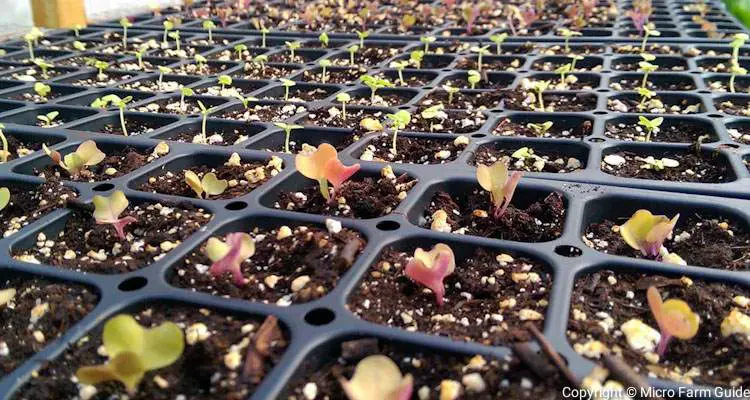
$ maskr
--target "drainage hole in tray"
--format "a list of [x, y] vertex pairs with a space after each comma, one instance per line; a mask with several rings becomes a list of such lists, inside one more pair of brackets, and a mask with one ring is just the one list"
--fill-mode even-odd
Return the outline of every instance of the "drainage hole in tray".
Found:
[[376, 226], [377, 229], [384, 231], [392, 231], [396, 230], [400, 228], [400, 224], [398, 222], [394, 221], [380, 221]]
[[104, 184], [100, 184], [94, 187], [93, 188], [94, 191], [101, 192], [108, 191], [114, 188], [114, 185], [110, 183], [102, 183]]
[[231, 210], [233, 211], [245, 209], [248, 205], [246, 202], [242, 201], [235, 201], [226, 205], [225, 207], [227, 210]]
[[325, 325], [331, 323], [335, 318], [335, 314], [332, 310], [325, 308], [316, 308], [307, 313], [304, 318], [306, 322], [312, 325], [319, 326]]
[[573, 246], [565, 245], [559, 245], [554, 250], [556, 254], [566, 257], [580, 257], [583, 253], [581, 249], [577, 247]]
[[472, 134], [474, 135], [470, 135], [474, 138], [482, 138], [486, 137], [486, 134]]
[[128, 292], [138, 290], [146, 286], [148, 282], [147, 278], [141, 277], [133, 277], [125, 280], [118, 285], [118, 289], [122, 291]]
[[589, 138], [588, 140], [589, 142], [600, 143], [605, 141], [606, 140], [602, 138], [598, 138], [594, 137], [596, 138]]

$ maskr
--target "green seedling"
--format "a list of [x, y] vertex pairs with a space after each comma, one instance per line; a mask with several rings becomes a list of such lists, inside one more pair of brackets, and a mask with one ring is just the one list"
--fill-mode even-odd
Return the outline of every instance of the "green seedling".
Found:
[[[10, 201], [11, 194], [9, 188], [5, 187], [1, 187], [0, 190], [0, 211], [1, 211], [6, 208]], [[1, 306], [7, 302], [0, 301], [0, 306]], [[2, 297], [1, 294], [0, 297]]]
[[359, 49], [359, 46], [357, 45], [353, 45], [348, 48], [347, 49], [347, 50], [349, 54], [350, 61], [350, 65], [354, 65], [355, 63], [355, 55]]
[[268, 63], [268, 56], [266, 55], [259, 55], [253, 58], [253, 62], [259, 64], [261, 68], [261, 73], [265, 75], [265, 65], [267, 61]]
[[208, 199], [209, 196], [214, 196], [222, 194], [228, 186], [228, 181], [225, 179], [219, 180], [215, 173], [211, 172], [207, 173], [201, 178], [194, 172], [187, 169], [184, 173], [185, 181], [188, 185], [196, 194], [199, 199]]
[[107, 156], [97, 148], [95, 141], [89, 140], [82, 143], [76, 150], [62, 157], [60, 153], [54, 150], [50, 150], [45, 144], [42, 145], [43, 149], [48, 156], [52, 159], [53, 163], [59, 166], [70, 174], [71, 177], [76, 178], [86, 167], [95, 165], [99, 163]]
[[144, 69], [143, 57], [148, 48], [146, 45], [142, 45], [135, 51], [132, 53], [135, 55], [139, 69], [142, 70]]
[[162, 43], [164, 47], [168, 47], [168, 35], [169, 31], [173, 30], [175, 26], [173, 22], [169, 20], [165, 20], [164, 22], [163, 20], [163, 39]]
[[731, 63], [735, 65], [739, 65], [739, 50], [745, 43], [749, 38], [748, 34], [742, 33], [738, 33], [732, 36], [732, 40], [729, 45], [732, 47], [732, 56]]
[[327, 48], [329, 44], [329, 37], [327, 33], [326, 32], [322, 32], [318, 37], [318, 40], [321, 42], [322, 46], [322, 47]]
[[580, 36], [583, 34], [580, 32], [571, 30], [569, 29], [563, 28], [559, 30], [559, 32], [565, 39], [564, 44], [564, 49], [565, 53], [569, 53], [570, 52], [569, 41], [571, 37], [576, 36]]
[[394, 84], [386, 79], [377, 77], [370, 75], [364, 75], [359, 78], [364, 84], [370, 88], [371, 92], [371, 96], [370, 98], [371, 102], [375, 102], [376, 91], [381, 88], [389, 87], [393, 87]]
[[639, 62], [638, 65], [639, 66], [638, 71], [644, 74], [642, 81], [641, 87], [646, 89], [648, 81], [648, 75], [653, 72], [655, 72], [658, 68], [658, 66], [649, 62], [644, 60]]
[[29, 54], [29, 60], [35, 60], [34, 50], [34, 46], [37, 42], [43, 35], [42, 31], [37, 27], [33, 27], [28, 33], [24, 35], [24, 39], [27, 43]]
[[212, 34], [212, 30], [216, 28], [216, 27], [215, 23], [211, 20], [209, 19], [202, 21], [202, 25], [203, 29], [207, 30], [208, 36], [208, 41], [209, 43], [213, 43]]
[[575, 71], [576, 69], [576, 65], [577, 61], [583, 60], [584, 58], [583, 56], [573, 54], [568, 56], [570, 59], [571, 57], [571, 72]]
[[436, 37], [434, 36], [422, 36], [421, 38], [420, 36], [420, 41], [424, 44], [424, 48], [423, 50], [425, 54], [429, 54], [429, 46], [436, 41]]
[[638, 89], [637, 87], [637, 92], [641, 97], [639, 104], [637, 106], [638, 109], [642, 111], [646, 106], [646, 101], [650, 99], [656, 95], [656, 93], [655, 92], [643, 87], [639, 87]]
[[0, 123], [0, 140], [2, 144], [2, 153], [0, 153], [0, 162], [5, 163], [7, 162], [10, 155], [8, 141], [4, 133], [5, 128], [4, 124]]
[[52, 127], [52, 125], [55, 119], [59, 116], [59, 112], [57, 111], [53, 111], [43, 115], [37, 115], [37, 119], [43, 122], [43, 127], [47, 128]]
[[351, 101], [351, 96], [347, 93], [340, 93], [336, 96], [336, 100], [342, 103], [342, 119], [346, 121], [346, 104]]
[[660, 329], [660, 339], [656, 351], [659, 356], [663, 357], [671, 340], [675, 338], [682, 340], [688, 340], [694, 338], [698, 332], [700, 323], [700, 317], [692, 311], [689, 305], [685, 301], [678, 299], [670, 299], [663, 301], [662, 297], [657, 288], [651, 285], [647, 290], [647, 300], [652, 313]]
[[327, 80], [327, 68], [332, 64], [330, 60], [328, 59], [324, 59], [320, 61], [319, 62], [319, 66], [320, 66], [322, 70], [322, 74], [321, 83], [325, 84]]
[[657, 131], [660, 126], [663, 122], [664, 118], [662, 117], [657, 117], [651, 120], [643, 116], [639, 116], [639, 120], [638, 125], [642, 126], [646, 129], [647, 133], [645, 141], [650, 142], [653, 133]]
[[295, 51], [300, 48], [301, 48], [301, 42], [299, 41], [286, 41], [285, 44], [289, 50], [290, 52], [290, 61], [294, 63], [295, 57]]
[[442, 85], [442, 89], [446, 91], [448, 95], [448, 104], [451, 105], [453, 101], [454, 95], [460, 91], [460, 89], [446, 84], [447, 85]]
[[123, 33], [122, 42], [123, 50], [127, 48], [127, 31], [129, 27], [132, 27], [132, 22], [127, 18], [121, 18], [119, 22], [123, 29]]
[[483, 56], [485, 55], [489, 55], [490, 53], [489, 49], [489, 45], [485, 46], [481, 46], [483, 47], [476, 46], [470, 47], [470, 51], [477, 53], [477, 64], [478, 64], [477, 68], [480, 73], [482, 71], [483, 63]]
[[481, 164], [477, 165], [476, 177], [478, 182], [483, 189], [490, 193], [490, 197], [491, 201], [494, 206], [493, 216], [497, 221], [502, 217], [510, 204], [516, 188], [522, 176], [521, 172], [515, 171], [510, 174], [504, 161], [500, 160], [489, 166]]
[[48, 71], [49, 69], [54, 67], [54, 65], [50, 63], [48, 63], [39, 57], [38, 59], [34, 59], [33, 62], [42, 72], [42, 77], [43, 79], [47, 79], [49, 78]]
[[243, 44], [238, 44], [233, 47], [238, 59], [238, 61], [242, 61], [243, 59], [243, 53], [248, 50], [248, 49], [247, 45]]
[[79, 51], [85, 51], [86, 49], [86, 44], [77, 40], [73, 42], [73, 48]]
[[399, 61], [394, 61], [389, 64], [390, 67], [396, 69], [398, 74], [399, 79], [399, 83], [403, 86], [406, 86], [406, 82], [404, 81], [403, 72], [404, 69], [409, 66], [409, 61], [405, 60], [401, 60]]
[[536, 135], [536, 136], [540, 137], [544, 137], [548, 131], [552, 128], [554, 122], [550, 121], [546, 121], [540, 124], [536, 123], [530, 123], [526, 124], [527, 128], [532, 129]]
[[41, 82], [36, 82], [33, 87], [35, 93], [38, 95], [45, 101], [47, 100], [47, 96], [51, 93], [51, 87], [48, 85]]
[[441, 103], [434, 106], [424, 109], [420, 114], [423, 119], [430, 121], [430, 132], [434, 132], [434, 120], [440, 120], [441, 122], [448, 118], [448, 115], [444, 111], [445, 106]]
[[167, 367], [177, 361], [182, 355], [185, 345], [183, 330], [173, 322], [164, 322], [158, 326], [149, 329], [143, 328], [131, 315], [121, 314], [109, 320], [105, 323], [102, 335], [103, 345], [109, 358], [108, 362], [101, 365], [80, 367], [76, 372], [77, 379], [81, 384], [94, 385], [109, 381], [118, 381], [123, 384], [131, 396], [135, 396], [140, 383], [147, 372]]
[[248, 108], [251, 101], [257, 101], [258, 99], [252, 96], [244, 97], [239, 93], [238, 92], [234, 92], [233, 94], [232, 92], [232, 96], [238, 99], [243, 105], [244, 109]]
[[275, 122], [274, 125], [279, 128], [283, 130], [285, 134], [284, 152], [291, 153], [289, 146], [290, 138], [292, 130], [301, 129], [303, 128], [303, 126], [292, 124], [288, 124], [279, 122]]
[[562, 87], [566, 87], [567, 83], [566, 82], [566, 74], [570, 73], [572, 69], [572, 65], [573, 64], [570, 63], [562, 65], [553, 71], [555, 73], [560, 75], [560, 86]]
[[731, 93], [735, 93], [735, 80], [737, 75], [746, 75], [748, 70], [736, 64], [733, 64], [730, 69], [730, 74], [731, 72], [729, 83], [729, 88]]
[[538, 104], [538, 111], [545, 111], [543, 96], [544, 91], [550, 86], [550, 81], [534, 81], [532, 85], [532, 90], [536, 93]]
[[285, 92], [284, 93], [284, 101], [288, 101], [289, 99], [290, 88], [294, 86], [296, 86], [296, 82], [292, 80], [284, 78], [280, 78], [279, 80], [284, 87]]
[[203, 71], [205, 67], [207, 62], [207, 59], [203, 56], [199, 54], [194, 55], [194, 60], [196, 63], [199, 71]]
[[220, 89], [222, 93], [224, 92], [226, 87], [232, 85], [233, 81], [232, 77], [228, 75], [220, 75], [217, 79], [218, 84], [220, 85]]
[[160, 91], [162, 90], [163, 77], [164, 75], [172, 72], [172, 69], [168, 67], [164, 66], [158, 66], [157, 68], [159, 72], [159, 78], [158, 76], [157, 86]]
[[267, 34], [271, 32], [270, 31], [268, 28], [262, 27], [261, 26], [260, 31], [262, 38], [261, 48], [265, 48], [267, 47], [266, 42]]
[[409, 61], [414, 65], [416, 69], [421, 69], [421, 67], [425, 54], [426, 53], [422, 50], [415, 50], [410, 53], [410, 57]]
[[471, 70], [467, 72], [467, 80], [470, 85], [470, 89], [475, 89], [477, 84], [481, 81], [481, 75], [479, 71], [473, 70]]
[[393, 154], [397, 154], [397, 137], [399, 130], [404, 130], [411, 120], [411, 115], [408, 111], [404, 110], [399, 110], [398, 112], [391, 114], [386, 114], [386, 118], [390, 121], [393, 129], [392, 146], [391, 150]]
[[507, 33], [502, 33], [500, 34], [496, 34], [490, 35], [489, 39], [490, 39], [491, 42], [495, 43], [496, 47], [496, 54], [499, 55], [502, 53], [501, 50], [501, 46], [503, 42], [507, 39], [508, 35]]
[[105, 61], [101, 60], [96, 60], [93, 65], [98, 71], [97, 77], [101, 80], [105, 79], [107, 77], [104, 73], [105, 70], [109, 67], [109, 63]]
[[644, 37], [642, 41], [640, 52], [645, 54], [646, 50], [646, 46], [648, 38], [651, 36], [657, 37], [661, 35], [659, 31], [655, 29], [655, 27], [653, 23], [649, 23], [645, 25], [644, 24], [643, 30], [644, 28]]
[[632, 248], [639, 251], [645, 256], [657, 259], [663, 254], [662, 248], [665, 240], [672, 235], [672, 232], [679, 218], [679, 213], [671, 219], [663, 215], [653, 215], [650, 211], [643, 209], [638, 209], [624, 224], [619, 227], [619, 232], [624, 241]]
[[208, 144], [207, 133], [206, 129], [207, 121], [207, 117], [209, 113], [213, 111], [213, 108], [207, 108], [199, 99], [197, 102], [200, 109], [202, 118], [201, 131], [201, 135], [200, 139], [202, 144]]
[[179, 53], [180, 52], [181, 44], [181, 38], [179, 29], [174, 31], [169, 33], [169, 38], [173, 39], [175, 42], [176, 47], [176, 51]]
[[123, 136], [128, 136], [125, 120], [124, 112], [127, 106], [127, 104], [133, 100], [133, 96], [128, 96], [121, 98], [115, 94], [105, 95], [102, 99], [106, 103], [110, 103], [115, 106], [119, 108], [119, 115]]
[[365, 48], [364, 44], [364, 40], [370, 35], [370, 31], [355, 31], [359, 39], [359, 45], [360, 49], [364, 49]]
[[73, 30], [76, 38], [80, 38], [80, 30], [84, 29], [85, 27], [85, 25], [77, 24], [75, 26], [74, 24]]

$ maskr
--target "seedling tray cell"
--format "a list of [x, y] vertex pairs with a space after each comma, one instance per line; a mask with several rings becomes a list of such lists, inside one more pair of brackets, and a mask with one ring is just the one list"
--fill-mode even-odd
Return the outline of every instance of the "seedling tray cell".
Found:
[[[80, 306], [61, 331], [44, 331], [45, 339], [6, 363], [0, 351], [0, 399], [41, 398], [52, 390], [59, 399], [82, 395], [68, 375], [95, 357], [104, 321], [120, 313], [171, 318], [188, 326], [200, 321], [226, 327], [232, 345], [254, 335], [269, 315], [278, 318], [278, 344], [253, 384], [241, 384], [241, 399], [304, 399], [311, 393], [343, 398], [331, 371], [335, 367], [351, 375], [359, 351], [383, 351], [422, 382], [409, 357], [436, 367], [443, 375], [422, 377], [436, 399], [443, 379], [456, 380], [469, 389], [473, 378], [449, 373], [481, 359], [497, 376], [508, 378], [511, 398], [557, 394], [565, 384], [559, 376], [539, 380], [540, 367], [523, 364], [512, 354], [532, 338], [520, 321], [533, 321], [580, 379], [590, 374], [596, 364], [588, 342], [594, 338], [625, 349], [624, 358], [631, 366], [646, 367], [622, 337], [604, 336], [581, 316], [618, 327], [634, 315], [653, 326], [641, 282], [656, 282], [690, 299], [713, 292], [725, 307], [750, 292], [750, 79], [737, 75], [731, 93], [731, 35], [746, 31], [719, 1], [707, 0], [704, 15], [689, 1], [655, 0], [650, 20], [662, 34], [649, 38], [645, 50], [655, 56], [647, 81], [655, 101], [641, 107], [641, 34], [626, 14], [633, 2], [618, 2], [616, 14], [600, 2], [580, 36], [561, 36], [569, 24], [556, 16], [511, 29], [504, 18], [478, 18], [471, 33], [459, 19], [422, 19], [406, 27], [398, 3], [378, 5], [371, 13], [370, 35], [362, 40], [352, 32], [362, 26], [353, 19], [307, 29], [304, 21], [265, 20], [271, 31], [263, 35], [249, 19], [266, 16], [261, 8], [225, 18], [215, 10], [231, 3], [211, 2], [212, 36], [203, 28], [202, 1], [181, 15], [179, 53], [173, 36], [162, 45], [164, 21], [182, 14], [175, 9], [132, 17], [125, 52], [119, 20], [95, 24], [78, 31], [50, 31], [32, 50], [51, 67], [30, 63], [28, 43], [19, 39], [0, 44], [0, 124], [9, 143], [9, 161], [0, 164], [0, 184], [22, 199], [50, 196], [47, 208], [30, 201], [27, 219], [9, 218], [0, 241], [0, 289], [33, 286], [74, 294]], [[344, 204], [325, 203], [314, 182], [295, 169], [295, 155], [305, 147], [331, 143], [344, 165], [362, 165], [349, 183], [360, 191]], [[100, 242], [115, 235], [88, 218], [94, 196], [122, 191], [146, 220], [135, 223], [148, 254], [129, 259]], [[677, 249], [687, 266], [649, 260], [626, 245], [616, 231], [638, 208], [680, 218], [666, 247]], [[437, 306], [433, 295], [405, 279], [401, 269], [418, 246], [427, 250], [439, 242], [451, 245], [462, 273], [450, 275], [446, 306]], [[244, 289], [207, 273], [206, 243], [234, 232], [250, 232], [258, 250], [242, 271], [255, 281]], [[476, 181], [477, 164], [500, 161], [523, 174], [512, 201], [515, 223], [489, 222], [487, 196]], [[90, 139], [107, 155], [107, 165], [74, 179], [51, 163], [41, 144], [66, 156]], [[184, 183], [185, 170], [222, 173], [241, 169], [228, 192], [204, 198]], [[655, 372], [647, 378], [658, 388], [750, 385], [745, 375], [702, 371], [681, 385]], [[721, 369], [745, 356], [746, 348], [729, 344], [732, 354], [709, 360], [696, 356], [697, 342], [679, 343], [680, 358]], [[392, 132], [385, 115], [407, 110], [412, 118], [397, 134], [398, 154], [390, 153]], [[194, 365], [213, 364], [223, 379], [231, 376], [225, 348]], [[91, 105], [106, 96], [133, 97], [124, 107]], [[639, 118], [664, 118], [649, 142]], [[183, 362], [163, 373], [175, 386], [189, 370]], [[524, 287], [517, 313], [506, 309], [517, 284]], [[492, 277], [493, 290], [482, 289], [492, 274], [474, 271], [487, 266], [510, 275]], [[571, 62], [570, 53], [582, 56], [563, 83], [559, 68]], [[738, 66], [750, 67], [750, 45], [738, 48]], [[277, 246], [288, 238], [315, 238], [300, 248]], [[168, 232], [147, 238], [148, 221], [168, 226]], [[150, 372], [140, 389], [165, 390]], [[478, 82], [470, 83], [470, 71], [480, 70], [480, 46], [487, 46]], [[428, 109], [442, 103], [443, 120], [430, 119]], [[359, 79], [364, 75], [389, 81], [380, 88]], [[66, 238], [83, 254], [65, 258]], [[622, 309], [608, 308], [602, 296], [624, 301]], [[547, 80], [540, 107], [533, 86]], [[373, 132], [365, 117], [383, 123], [385, 132]], [[300, 125], [289, 133], [290, 153], [285, 153], [285, 126]], [[419, 59], [423, 36], [436, 37]], [[65, 383], [47, 379], [47, 370], [63, 374]], [[500, 380], [485, 375], [485, 383], [499, 391]], [[620, 289], [635, 287], [632, 304]], [[414, 3], [413, 12], [441, 3]], [[285, 2], [271, 2], [263, 7], [296, 7]], [[492, 38], [508, 33], [499, 50]], [[323, 30], [330, 36], [325, 47], [318, 38]], [[384, 286], [394, 293], [372, 297]], [[108, 64], [100, 72], [90, 59]], [[140, 60], [132, 53], [146, 43]], [[529, 381], [538, 392], [522, 392]], [[688, 370], [686, 360], [671, 360]], [[341, 98], [348, 95], [344, 118]], [[441, 223], [438, 210], [449, 211]]]

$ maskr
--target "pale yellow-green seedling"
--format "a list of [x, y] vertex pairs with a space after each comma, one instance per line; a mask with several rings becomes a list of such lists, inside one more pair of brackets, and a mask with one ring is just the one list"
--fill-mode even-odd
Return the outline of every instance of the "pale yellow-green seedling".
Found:
[[347, 93], [340, 93], [336, 95], [336, 100], [342, 103], [342, 119], [346, 121], [346, 104], [351, 101], [351, 96]]
[[123, 29], [122, 44], [124, 50], [127, 46], [127, 31], [129, 27], [132, 27], [132, 22], [127, 18], [121, 18], [119, 22]]
[[446, 91], [448, 95], [448, 101], [447, 101], [449, 105], [452, 104], [454, 95], [460, 91], [460, 89], [447, 84], [445, 85], [441, 85], [442, 89]]
[[533, 130], [538, 137], [542, 137], [551, 129], [553, 125], [553, 121], [546, 121], [540, 124], [538, 123], [528, 123], [527, 126], [528, 128]]
[[52, 90], [50, 86], [41, 82], [36, 82], [33, 87], [34, 90], [36, 94], [40, 96], [43, 100], [47, 101], [47, 96], [51, 93], [51, 89]]
[[295, 58], [295, 51], [300, 48], [301, 48], [301, 42], [299, 41], [285, 41], [285, 45], [286, 45], [290, 52], [290, 58], [291, 62], [294, 62]]
[[434, 132], [434, 120], [438, 120], [443, 121], [449, 117], [444, 111], [445, 107], [442, 103], [437, 104], [437, 105], [424, 109], [420, 114], [423, 119], [430, 121], [430, 132]]
[[327, 48], [329, 43], [329, 36], [326, 32], [322, 32], [318, 37], [318, 40], [321, 42], [322, 46], [322, 47]]
[[0, 190], [0, 211], [2, 210], [9, 204], [10, 200], [10, 190], [6, 187], [1, 187]]
[[208, 35], [208, 42], [213, 44], [212, 31], [216, 27], [215, 23], [212, 20], [208, 19], [202, 22], [202, 27], [207, 31]]
[[339, 378], [340, 383], [347, 397], [351, 400], [401, 400], [410, 398], [413, 390], [413, 377], [409, 374], [404, 376], [396, 363], [386, 356], [380, 355], [371, 355], [361, 360], [357, 365], [351, 379]]
[[644, 37], [641, 46], [640, 52], [643, 53], [646, 51], [646, 46], [648, 38], [651, 36], [657, 37], [661, 35], [661, 32], [655, 29], [655, 25], [653, 23], [649, 23], [644, 25], [643, 29], [644, 33]]
[[420, 40], [424, 45], [424, 50], [423, 50], [425, 54], [429, 54], [429, 48], [430, 44], [435, 42], [438, 39], [434, 36], [422, 36], [421, 38], [420, 36]]
[[736, 76], [739, 75], [746, 75], [747, 73], [747, 69], [733, 63], [730, 69], [731, 76], [730, 77], [729, 84], [729, 88], [731, 93], [735, 93], [735, 84]]
[[386, 114], [386, 118], [390, 121], [393, 129], [392, 146], [391, 150], [393, 154], [397, 154], [397, 137], [399, 130], [405, 129], [407, 125], [411, 122], [411, 115], [408, 111], [404, 110], [400, 110], [395, 113], [391, 114]]
[[275, 122], [274, 125], [279, 128], [283, 130], [285, 133], [284, 151], [287, 153], [290, 153], [290, 149], [289, 147], [291, 132], [294, 130], [303, 128], [303, 126], [294, 124], [290, 124], [279, 122]]
[[294, 86], [296, 86], [296, 82], [292, 80], [285, 78], [281, 78], [279, 79], [284, 88], [284, 101], [288, 101], [289, 100], [290, 88]]
[[211, 172], [207, 173], [201, 178], [194, 172], [187, 169], [184, 173], [186, 183], [196, 194], [198, 198], [208, 198], [208, 197], [222, 194], [228, 186], [228, 181], [224, 179], [219, 180], [215, 173]]
[[583, 34], [580, 32], [571, 30], [569, 29], [563, 28], [559, 30], [560, 35], [562, 35], [565, 39], [564, 46], [564, 50], [567, 54], [568, 53], [570, 52], [569, 41], [571, 37], [576, 36], [580, 36]]
[[384, 128], [381, 122], [377, 119], [367, 117], [369, 118], [363, 118], [360, 122], [359, 126], [367, 132], [376, 132], [383, 131]]
[[476, 88], [476, 84], [480, 82], [481, 80], [481, 75], [479, 71], [473, 70], [471, 70], [466, 73], [468, 74], [467, 79], [470, 85], [470, 89], [474, 89]]
[[389, 67], [397, 70], [397, 72], [399, 79], [399, 83], [403, 86], [407, 85], [406, 84], [403, 77], [403, 70], [410, 65], [408, 60], [400, 60], [398, 61], [394, 61], [389, 64]]
[[354, 65], [355, 63], [355, 55], [358, 51], [360, 49], [358, 45], [353, 45], [348, 48], [347, 49], [350, 59], [350, 65]]
[[10, 155], [8, 142], [4, 132], [5, 127], [4, 124], [0, 123], [0, 140], [2, 144], [2, 149], [0, 152], [0, 162], [5, 163], [8, 159]]
[[328, 59], [324, 59], [320, 61], [319, 62], [319, 66], [320, 66], [322, 70], [322, 74], [321, 83], [325, 84], [327, 79], [327, 68], [331, 66], [332, 62]]
[[360, 49], [364, 49], [365, 48], [364, 44], [364, 40], [369, 37], [371, 32], [368, 30], [366, 31], [355, 31], [359, 39], [359, 45]]
[[410, 62], [414, 65], [416, 69], [420, 69], [425, 55], [425, 52], [422, 50], [415, 50], [410, 53]]
[[496, 54], [499, 55], [501, 54], [501, 46], [503, 42], [507, 39], [508, 35], [508, 34], [504, 32], [504, 33], [490, 35], [489, 39], [490, 39], [491, 42], [495, 43], [496, 47]]
[[44, 143], [42, 146], [44, 151], [52, 160], [56, 164], [65, 170], [73, 177], [77, 177], [86, 167], [95, 165], [101, 162], [107, 155], [99, 150], [94, 141], [88, 140], [79, 145], [75, 152], [72, 152], [62, 157], [60, 153], [54, 150], [50, 150]]
[[538, 105], [538, 111], [544, 111], [545, 109], [543, 97], [543, 94], [551, 84], [551, 81], [541, 80], [539, 81], [534, 81], [532, 84], [532, 90], [536, 93]]
[[481, 164], [477, 165], [476, 177], [478, 182], [483, 189], [490, 193], [490, 197], [495, 209], [493, 215], [498, 220], [505, 212], [511, 201], [517, 185], [522, 175], [518, 170], [509, 175], [509, 171], [506, 165], [503, 161], [499, 161], [489, 166]]
[[59, 114], [59, 112], [57, 111], [53, 111], [43, 115], [37, 115], [37, 119], [44, 123], [44, 127], [48, 128], [52, 126], [52, 124]]
[[688, 340], [695, 337], [699, 329], [700, 321], [700, 317], [695, 313], [685, 301], [678, 299], [669, 299], [663, 302], [661, 295], [656, 287], [650, 286], [647, 291], [647, 298], [649, 306], [656, 321], [660, 329], [661, 335], [657, 348], [657, 354], [663, 356], [671, 339], [674, 337], [683, 340]]
[[630, 219], [619, 228], [619, 232], [625, 242], [634, 249], [640, 250], [643, 255], [656, 258], [660, 255], [660, 251], [663, 246], [664, 241], [672, 234], [673, 229], [679, 218], [679, 213], [671, 219], [663, 215], [653, 215], [650, 211], [643, 209], [639, 209], [632, 215]]
[[148, 329], [144, 328], [131, 315], [121, 314], [107, 321], [102, 334], [102, 341], [109, 358], [108, 362], [101, 365], [80, 367], [76, 372], [76, 376], [81, 383], [89, 385], [96, 385], [103, 382], [112, 381], [118, 381], [122, 383], [130, 394], [134, 395], [137, 391], [138, 387], [146, 372], [163, 368], [172, 364], [180, 358], [185, 348], [184, 334], [181, 328], [172, 322], [167, 321], [156, 327]]
[[94, 210], [93, 215], [97, 224], [111, 224], [115, 230], [119, 238], [124, 240], [126, 237], [124, 230], [127, 225], [138, 220], [132, 216], [118, 217], [128, 208], [129, 202], [122, 191], [115, 191], [108, 197], [98, 195], [93, 197]]
[[665, 118], [661, 117], [657, 117], [653, 119], [649, 120], [649, 119], [643, 116], [639, 116], [639, 120], [638, 125], [642, 126], [646, 129], [647, 133], [645, 141], [650, 143], [652, 134], [656, 131], [663, 122]]

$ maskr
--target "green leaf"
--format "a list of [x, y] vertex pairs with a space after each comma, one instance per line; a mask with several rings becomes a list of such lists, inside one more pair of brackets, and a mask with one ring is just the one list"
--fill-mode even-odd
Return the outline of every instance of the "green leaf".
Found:
[[122, 191], [115, 191], [108, 198], [97, 194], [92, 200], [95, 207], [93, 214], [96, 221], [103, 223], [112, 223], [118, 220], [119, 216], [128, 206], [129, 202]]
[[0, 188], [0, 211], [4, 209], [9, 203], [10, 199], [10, 191], [7, 187], [4, 187]]

